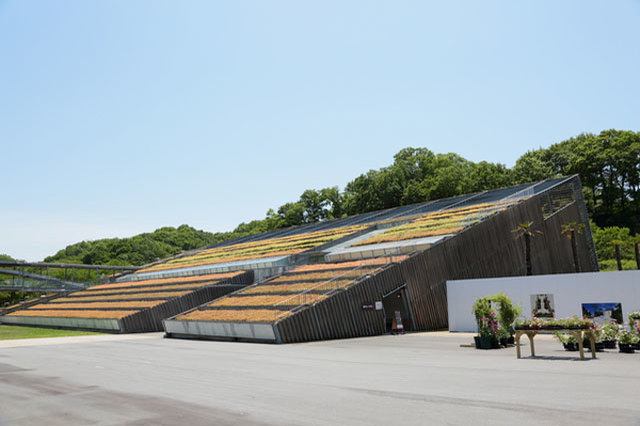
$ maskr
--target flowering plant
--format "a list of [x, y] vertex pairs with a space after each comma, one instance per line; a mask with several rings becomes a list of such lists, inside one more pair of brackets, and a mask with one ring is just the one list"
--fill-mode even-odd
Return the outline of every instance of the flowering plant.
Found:
[[602, 328], [602, 336], [603, 340], [611, 341], [616, 339], [621, 328], [617, 323], [612, 321], [605, 324]]
[[640, 336], [640, 311], [636, 311], [632, 312], [628, 315], [629, 323], [629, 327], [630, 331]]
[[578, 342], [577, 341], [576, 337], [572, 334], [561, 333], [556, 331], [555, 333], [554, 331], [554, 336], [564, 345], [571, 344], [575, 344]]
[[498, 314], [494, 311], [491, 311], [488, 316], [489, 317], [484, 317], [480, 318], [479, 323], [479, 335], [482, 337], [496, 337], [498, 332], [499, 326], [498, 322], [496, 318]]
[[636, 334], [626, 330], [622, 330], [619, 334], [618, 336], [618, 340], [620, 344], [626, 344], [626, 345], [638, 343], [639, 339], [637, 335]]
[[529, 329], [533, 330], [550, 329], [587, 329], [596, 330], [597, 327], [593, 321], [588, 319], [582, 319], [575, 316], [565, 319], [545, 319], [534, 317], [529, 320], [520, 320], [516, 322], [516, 329]]

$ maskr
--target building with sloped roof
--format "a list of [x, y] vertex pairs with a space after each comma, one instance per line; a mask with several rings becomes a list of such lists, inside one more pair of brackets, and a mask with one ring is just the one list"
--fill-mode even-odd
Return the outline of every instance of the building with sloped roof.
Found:
[[534, 229], [541, 232], [532, 242], [531, 258], [534, 274], [575, 272], [571, 243], [561, 233], [561, 225], [571, 222], [585, 223], [585, 231], [577, 239], [579, 265], [582, 271], [597, 271], [598, 267], [579, 178], [573, 176], [394, 208], [238, 238], [159, 261], [119, 278], [119, 282], [98, 286], [6, 315], [3, 322], [101, 329], [94, 324], [110, 322], [112, 330], [121, 332], [157, 330], [162, 324], [168, 336], [282, 343], [383, 334], [401, 326], [405, 330], [433, 330], [447, 328], [446, 280], [524, 275], [526, 271], [524, 241], [513, 231], [523, 222], [533, 222]]
[[249, 237], [239, 241], [232, 241], [151, 266], [137, 274], [188, 274], [196, 270], [217, 271], [252, 269], [262, 278], [254, 284], [164, 321], [168, 336], [247, 340], [282, 343], [383, 334], [402, 324], [404, 330], [434, 330], [447, 328], [446, 280], [454, 279], [526, 275], [524, 242], [514, 231], [520, 223], [531, 222], [540, 235], [532, 240], [532, 269], [534, 274], [564, 273], [575, 272], [571, 243], [561, 233], [562, 224], [573, 222], [584, 223], [586, 232], [577, 236], [578, 260], [582, 271], [597, 271], [598, 266], [579, 178], [573, 176], [381, 211]]

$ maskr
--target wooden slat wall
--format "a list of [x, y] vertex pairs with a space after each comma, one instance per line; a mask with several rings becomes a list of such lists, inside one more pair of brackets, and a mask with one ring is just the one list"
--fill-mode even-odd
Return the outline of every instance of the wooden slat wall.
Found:
[[315, 318], [314, 313], [312, 309], [307, 309], [287, 318], [286, 318], [278, 323], [278, 327], [282, 342], [290, 343], [315, 340], [319, 340], [322, 338], [319, 332]]
[[121, 333], [157, 331], [163, 331], [162, 320], [211, 301], [243, 287], [253, 282], [253, 271], [249, 271], [224, 281], [223, 283], [208, 287], [201, 288], [183, 296], [177, 297], [152, 308], [146, 309], [121, 319], [122, 326]]
[[[403, 281], [401, 270], [395, 266], [391, 266], [383, 271], [345, 290], [339, 290], [326, 300], [316, 303], [313, 307], [296, 314], [282, 321], [278, 325], [281, 339], [283, 343], [311, 340], [345, 338], [367, 336], [383, 334], [385, 330], [384, 316], [382, 311], [368, 310], [362, 310], [362, 303], [372, 303], [401, 285]], [[301, 335], [296, 333], [307, 330], [313, 330], [313, 334]], [[291, 324], [305, 322], [297, 328]], [[306, 313], [310, 314], [302, 317]]]
[[[463, 232], [368, 279], [280, 322], [278, 326], [282, 342], [294, 342], [324, 339], [343, 338], [383, 334], [385, 330], [383, 314], [379, 311], [362, 309], [362, 304], [382, 299], [383, 295], [406, 283], [415, 323], [414, 330], [431, 330], [447, 328], [448, 324], [446, 280], [525, 275], [524, 240], [512, 232], [520, 223], [534, 221], [534, 228], [543, 232], [532, 240], [532, 261], [534, 274], [564, 273], [574, 272], [570, 241], [561, 234], [561, 225], [571, 221], [582, 222], [579, 209], [579, 200], [556, 213], [545, 221], [542, 214], [540, 197], [533, 197], [468, 229]], [[585, 235], [579, 235], [578, 242], [581, 270], [585, 272], [595, 270]]]

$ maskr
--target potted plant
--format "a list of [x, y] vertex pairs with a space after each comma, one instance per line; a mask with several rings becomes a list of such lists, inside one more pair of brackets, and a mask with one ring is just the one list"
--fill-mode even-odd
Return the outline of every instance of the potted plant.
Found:
[[480, 324], [480, 320], [483, 318], [488, 318], [490, 313], [492, 312], [491, 304], [491, 300], [486, 297], [481, 297], [476, 299], [476, 301], [473, 306], [472, 311], [476, 320], [479, 328]]
[[508, 347], [510, 343], [511, 345], [510, 339], [513, 339], [513, 336], [511, 334], [504, 326], [500, 325], [498, 329], [497, 336], [501, 347]]
[[496, 318], [496, 312], [490, 312], [488, 317], [480, 318], [479, 324], [478, 335], [476, 339], [476, 348], [481, 349], [489, 349], [500, 348], [497, 336], [498, 328], [498, 322]]
[[498, 305], [498, 320], [503, 329], [508, 333], [507, 339], [507, 343], [514, 344], [514, 329], [513, 325], [516, 318], [521, 315], [522, 311], [521, 306], [514, 306], [509, 298], [503, 293], [499, 293], [490, 297], [490, 300], [494, 302]]
[[[633, 311], [635, 312], [631, 312], [628, 316], [629, 322], [629, 327], [630, 331], [640, 338], [640, 312], [638, 311]], [[640, 350], [640, 341], [638, 341], [635, 345], [635, 349]]]
[[565, 351], [577, 351], [579, 348], [577, 342], [577, 340], [574, 335], [562, 333], [555, 331], [554, 336], [563, 344]]
[[[483, 328], [483, 322], [488, 318], [491, 311], [491, 301], [486, 297], [477, 298], [472, 308], [472, 311], [477, 323], [478, 335], [474, 337], [476, 349], [489, 349], [490, 347], [490, 337], [486, 329]], [[485, 348], [485, 346], [489, 346], [489, 347]]]
[[616, 340], [618, 336], [620, 326], [614, 322], [607, 322], [602, 328], [602, 338], [605, 349], [616, 349]]
[[621, 330], [618, 336], [618, 341], [619, 351], [625, 353], [634, 353], [635, 346], [638, 342], [638, 337], [636, 334], [626, 330]]
[[[603, 339], [603, 333], [602, 328], [596, 325], [592, 328], [592, 332], [594, 336], [595, 350], [598, 352], [602, 352], [605, 347]], [[583, 348], [590, 348], [590, 340], [586, 335], [583, 340]]]

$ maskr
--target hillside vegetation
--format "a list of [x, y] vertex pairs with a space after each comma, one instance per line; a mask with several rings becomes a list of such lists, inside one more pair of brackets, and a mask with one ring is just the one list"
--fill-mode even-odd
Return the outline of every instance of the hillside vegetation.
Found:
[[405, 148], [398, 152], [389, 166], [363, 173], [345, 186], [344, 192], [335, 187], [304, 191], [297, 201], [290, 202], [267, 212], [265, 218], [240, 224], [231, 232], [210, 233], [184, 225], [177, 228], [166, 227], [129, 238], [116, 238], [82, 242], [71, 245], [44, 260], [48, 262], [59, 262], [116, 265], [141, 265], [174, 255], [186, 250], [202, 247], [240, 236], [403, 205], [546, 179], [564, 175], [579, 174], [583, 183], [585, 199], [591, 217], [597, 227], [614, 227], [594, 230], [599, 255], [605, 266], [610, 266], [614, 240], [625, 240], [623, 254], [626, 266], [633, 262], [632, 235], [640, 233], [640, 133], [631, 131], [607, 130], [597, 134], [585, 133], [550, 146], [525, 153], [518, 159], [513, 168], [497, 163], [470, 161], [454, 153], [436, 154], [425, 148]]
[[153, 232], [140, 234], [129, 238], [119, 238], [103, 239], [92, 241], [85, 241], [70, 245], [55, 254], [44, 259], [45, 262], [71, 263], [111, 265], [131, 265], [138, 266], [177, 254], [183, 251], [202, 247], [222, 241], [227, 238], [224, 233], [213, 234], [209, 232], [195, 229], [187, 225], [182, 225], [177, 228], [171, 227], [165, 227], [158, 229]]

